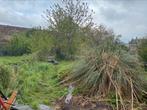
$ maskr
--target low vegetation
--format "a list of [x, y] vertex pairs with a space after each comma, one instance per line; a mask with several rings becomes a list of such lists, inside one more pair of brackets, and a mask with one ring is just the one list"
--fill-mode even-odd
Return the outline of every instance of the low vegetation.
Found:
[[1, 75], [0, 80], [0, 85], [1, 83], [0, 87], [1, 91], [3, 89], [7, 89], [9, 85], [10, 75], [10, 73], [7, 67], [3, 65], [0, 65], [0, 77]]
[[[44, 103], [42, 104], [52, 105], [52, 101], [53, 102], [57, 99], [63, 96], [67, 93], [67, 89], [61, 85], [59, 85], [61, 72], [66, 70], [72, 67], [73, 63], [69, 62], [62, 62], [58, 65], [54, 65], [49, 63], [43, 62], [34, 62], [28, 61], [28, 57], [24, 56], [20, 57], [1, 57], [0, 60], [0, 64], [8, 67], [10, 71], [4, 67], [2, 66], [0, 66], [0, 73], [2, 77], [0, 77], [0, 82], [2, 85], [1, 90], [5, 91], [6, 95], [8, 95], [14, 90], [18, 90], [18, 93], [17, 100], [19, 103], [31, 105], [34, 109], [35, 108], [39, 105], [38, 104]], [[8, 83], [11, 82], [11, 84]]]

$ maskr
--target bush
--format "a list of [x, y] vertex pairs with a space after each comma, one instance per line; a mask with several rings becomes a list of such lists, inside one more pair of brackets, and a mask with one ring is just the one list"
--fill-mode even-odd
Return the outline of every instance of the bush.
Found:
[[46, 48], [49, 49], [51, 49], [52, 45], [52, 37], [48, 31], [46, 30], [33, 30], [31, 34], [32, 35], [27, 36], [31, 39], [30, 42], [30, 46], [31, 52], [36, 52]]
[[48, 31], [39, 29], [33, 29], [22, 33], [18, 33], [14, 35], [13, 36], [9, 43], [7, 45], [0, 49], [0, 55], [16, 56], [20, 56], [24, 54], [34, 53], [39, 51], [40, 52], [44, 51], [43, 54], [44, 54], [45, 50], [45, 49], [50, 50], [52, 46], [51, 47], [52, 43], [52, 40], [50, 36], [49, 38], [49, 34]]
[[4, 55], [15, 56], [19, 56], [25, 54], [31, 53], [30, 48], [29, 50], [30, 44], [29, 43], [29, 39], [24, 36], [22, 35], [24, 34], [20, 35], [22, 34], [18, 35], [20, 34], [13, 36], [11, 40], [5, 48], [4, 51]]
[[4, 55], [6, 50], [5, 51], [5, 46], [1, 46], [0, 49], [0, 56], [3, 56]]
[[41, 49], [41, 50], [37, 52], [36, 57], [37, 55], [37, 60], [42, 61], [47, 61], [50, 54], [50, 51], [46, 48], [45, 48]]

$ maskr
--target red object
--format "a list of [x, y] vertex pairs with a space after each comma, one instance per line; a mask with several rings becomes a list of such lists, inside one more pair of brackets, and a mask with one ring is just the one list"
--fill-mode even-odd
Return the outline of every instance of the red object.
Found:
[[18, 92], [14, 91], [11, 96], [6, 102], [5, 104], [6, 110], [10, 110], [10, 109], [12, 105], [15, 101], [17, 94], [17, 93]]
[[17, 93], [18, 92], [14, 91], [11, 96], [8, 100], [4, 100], [0, 95], [0, 110], [10, 110], [11, 107], [15, 101], [17, 94]]
[[[6, 108], [5, 103], [4, 103], [2, 98], [0, 96], [0, 104], [2, 107], [2, 109], [6, 110]], [[1, 107], [0, 109], [1, 110]]]

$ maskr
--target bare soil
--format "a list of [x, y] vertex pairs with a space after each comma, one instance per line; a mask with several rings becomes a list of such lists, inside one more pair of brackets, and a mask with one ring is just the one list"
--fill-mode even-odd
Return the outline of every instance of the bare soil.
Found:
[[75, 96], [71, 99], [73, 100], [68, 104], [65, 104], [64, 99], [65, 101], [65, 97], [62, 98], [56, 101], [55, 106], [55, 110], [113, 110], [112, 106], [109, 105], [105, 103], [99, 102], [97, 102], [90, 100], [86, 97], [79, 96]]

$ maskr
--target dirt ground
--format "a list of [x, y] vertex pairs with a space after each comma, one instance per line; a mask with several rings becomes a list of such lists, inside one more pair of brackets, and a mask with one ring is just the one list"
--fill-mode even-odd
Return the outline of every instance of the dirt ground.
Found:
[[97, 102], [89, 100], [87, 97], [78, 96], [74, 96], [72, 99], [72, 100], [69, 104], [65, 104], [64, 99], [65, 101], [65, 97], [62, 98], [58, 100], [57, 101], [55, 105], [55, 110], [113, 110], [112, 106], [108, 105], [108, 104]]

